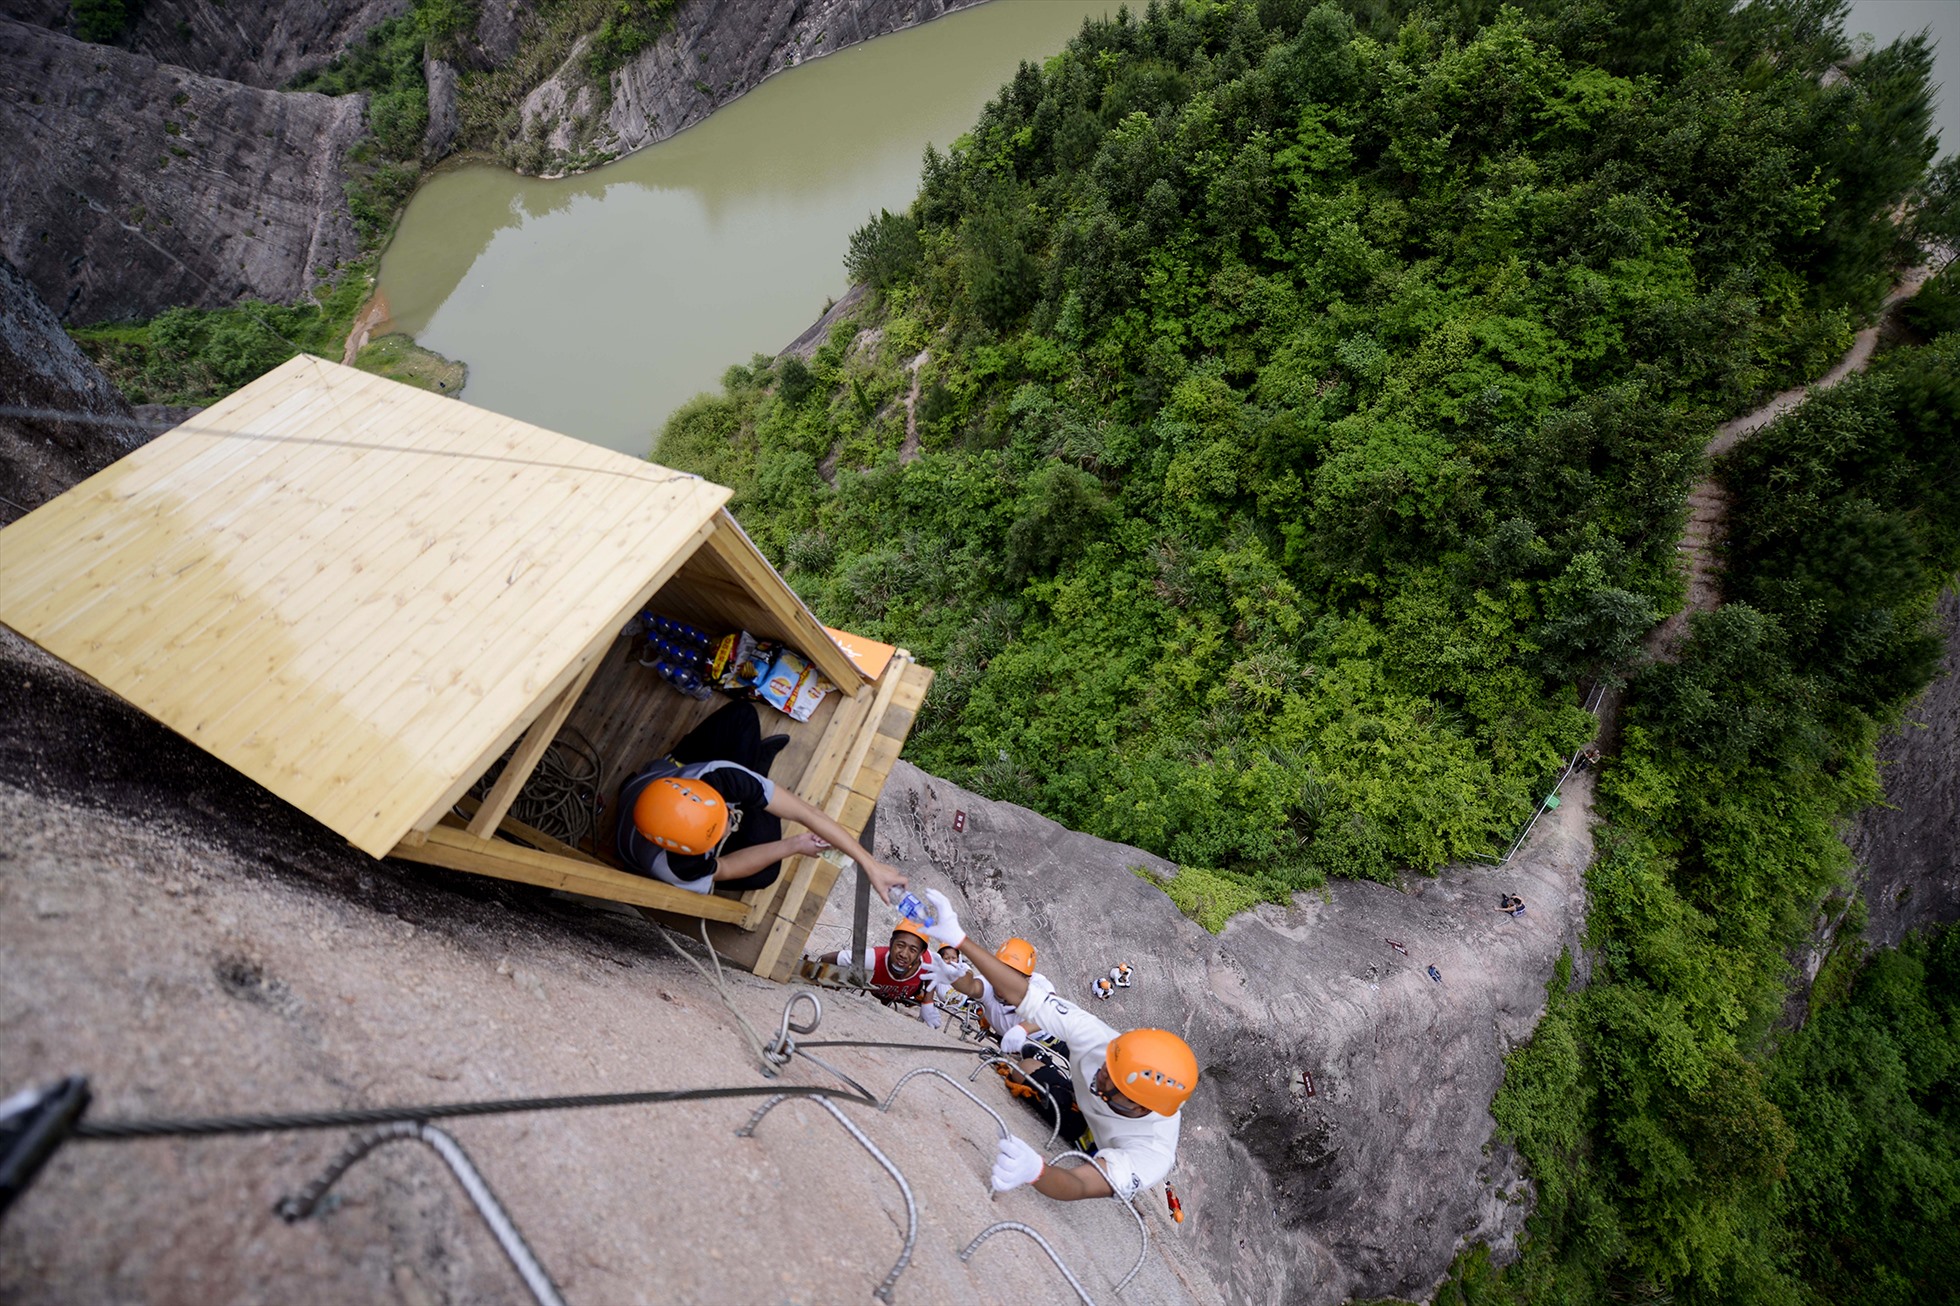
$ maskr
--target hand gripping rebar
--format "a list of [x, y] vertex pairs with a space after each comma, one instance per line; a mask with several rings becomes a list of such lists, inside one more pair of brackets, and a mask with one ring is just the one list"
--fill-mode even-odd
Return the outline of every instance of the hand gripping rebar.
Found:
[[[1131, 1201], [1117, 1196], [1112, 1191], [1112, 1198], [1124, 1206], [1135, 1219], [1139, 1230], [1140, 1244], [1137, 1260], [1131, 1268], [1115, 1286], [1113, 1290], [1118, 1296], [1141, 1270], [1148, 1253], [1148, 1231], [1141, 1213]], [[1048, 1165], [1056, 1165], [1066, 1159], [1078, 1159], [1085, 1163], [1093, 1164], [1093, 1157], [1077, 1149], [1059, 1153], [1048, 1161]]]
[[454, 1137], [425, 1122], [403, 1122], [386, 1125], [370, 1133], [356, 1137], [318, 1178], [296, 1195], [282, 1198], [273, 1209], [288, 1224], [311, 1216], [331, 1188], [350, 1169], [379, 1146], [394, 1141], [410, 1140], [425, 1143], [446, 1163], [537, 1302], [541, 1306], [565, 1306], [557, 1288], [487, 1184]]
[[[1061, 1119], [1061, 1111], [1051, 1093], [1040, 1083], [1023, 1075], [1023, 1082], [1041, 1096], [1047, 1102], [1051, 1118], [1051, 1133], [1046, 1146], [1051, 1146], [1057, 1141]], [[992, 1065], [1003, 1065], [1019, 1073], [1019, 1066], [1008, 1057], [995, 1055], [984, 1058], [969, 1076], [967, 1083], [973, 1083], [981, 1071]]]
[[910, 1186], [901, 1172], [827, 1096], [796, 1097], [779, 1095], [767, 1099], [735, 1134], [739, 1137], [751, 1137], [764, 1115], [781, 1102], [793, 1100], [807, 1100], [824, 1108], [885, 1170], [897, 1184], [905, 1204], [907, 1221], [900, 1255], [872, 1295], [889, 1304], [893, 1300], [892, 1289], [911, 1259], [916, 1240], [918, 1219], [916, 1205]]
[[1084, 1306], [1096, 1306], [1076, 1277], [1042, 1235], [1026, 1224], [1016, 1221], [1001, 1221], [986, 1227], [958, 1254], [962, 1262], [968, 1262], [982, 1244], [997, 1233], [1011, 1231], [1025, 1234], [1039, 1246], [1064, 1277]]

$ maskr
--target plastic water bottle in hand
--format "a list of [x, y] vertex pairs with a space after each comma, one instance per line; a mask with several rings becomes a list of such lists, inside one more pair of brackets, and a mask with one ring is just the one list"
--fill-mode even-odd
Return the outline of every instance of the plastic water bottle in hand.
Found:
[[937, 913], [929, 902], [906, 889], [895, 886], [888, 893], [888, 900], [900, 915], [923, 926], [929, 926], [937, 922]]

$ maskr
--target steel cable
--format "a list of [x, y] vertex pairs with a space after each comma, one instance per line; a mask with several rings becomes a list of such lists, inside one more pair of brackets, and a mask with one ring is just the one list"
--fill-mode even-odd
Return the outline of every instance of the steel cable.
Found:
[[[188, 1137], [370, 1126], [535, 1111], [550, 1111], [766, 1096], [846, 1096], [826, 1087], [793, 1085], [752, 1085], [710, 1088], [645, 1090], [610, 1093], [431, 1104], [401, 1107], [345, 1108], [305, 1112], [175, 1119], [133, 1119], [78, 1122], [70, 1135], [83, 1140], [114, 1141], [142, 1138]], [[866, 1097], [862, 1104], [878, 1106], [876, 1097]]]
[[459, 1143], [446, 1132], [426, 1123], [395, 1123], [354, 1139], [320, 1176], [298, 1194], [281, 1199], [273, 1210], [289, 1224], [312, 1215], [325, 1195], [344, 1174], [378, 1147], [392, 1141], [418, 1141], [430, 1147], [447, 1165], [508, 1258], [540, 1306], [566, 1306], [556, 1286], [508, 1214]]

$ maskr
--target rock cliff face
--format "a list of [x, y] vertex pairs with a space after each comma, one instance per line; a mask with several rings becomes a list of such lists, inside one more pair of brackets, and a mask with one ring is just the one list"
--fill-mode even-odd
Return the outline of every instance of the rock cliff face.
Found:
[[208, 77], [119, 49], [87, 44], [42, 27], [0, 19], [0, 135], [9, 145], [0, 166], [0, 250], [64, 321], [87, 322], [147, 316], [173, 305], [219, 306], [247, 295], [288, 302], [303, 296], [318, 274], [356, 253], [356, 235], [344, 196], [346, 152], [361, 138], [365, 98], [283, 94]]
[[[1015, 933], [1037, 944], [1040, 969], [1059, 989], [1117, 1027], [1158, 1026], [1181, 1033], [1198, 1051], [1203, 1081], [1186, 1114], [1174, 1186], [1189, 1215], [1178, 1236], [1196, 1242], [1209, 1269], [1236, 1302], [1337, 1303], [1352, 1297], [1426, 1298], [1463, 1242], [1510, 1248], [1528, 1210], [1528, 1191], [1489, 1114], [1506, 1052], [1531, 1035], [1562, 950], [1577, 952], [1590, 839], [1582, 818], [1589, 775], [1567, 782], [1567, 802], [1507, 869], [1452, 868], [1405, 891], [1352, 881], [1234, 918], [1219, 936], [1208, 935], [1130, 868], [1169, 875], [1175, 868], [1137, 850], [1074, 833], [1026, 810], [982, 798], [899, 763], [878, 809], [879, 852], [954, 898], [968, 931], [992, 945]], [[1103, 1003], [1090, 1001], [1090, 983], [1119, 960], [1136, 966], [1135, 985]], [[849, 908], [840, 889], [812, 946], [836, 947], [848, 936]], [[1501, 891], [1521, 893], [1530, 908], [1516, 921], [1494, 909]], [[1138, 1200], [1160, 1212], [1165, 1198], [1153, 1191]]]
[[[544, 131], [549, 148], [559, 152], [596, 151], [623, 155], [672, 136], [747, 92], [775, 73], [816, 57], [977, 4], [982, 0], [683, 0], [663, 37], [611, 78], [609, 102], [581, 76], [563, 71], [536, 88], [523, 105], [526, 132]], [[581, 119], [594, 126], [589, 137], [576, 126]]]
[[54, 317], [11, 265], [0, 259], [0, 393], [5, 403], [22, 409], [75, 414], [73, 419], [0, 413], [0, 525], [10, 522], [143, 443], [148, 435], [116, 391], [59, 326]]
[[[323, 65], [380, 20], [408, 11], [408, 0], [279, 0], [248, 4], [203, 0], [143, 0], [132, 28], [116, 41], [115, 46], [167, 63], [260, 88], [278, 89], [297, 75]], [[63, 0], [17, 0], [4, 6], [9, 17], [67, 32], [69, 7]]]
[[1941, 673], [1906, 714], [1905, 723], [1880, 742], [1880, 761], [1888, 806], [1863, 812], [1846, 838], [1859, 864], [1868, 919], [1863, 938], [1874, 947], [1894, 946], [1913, 930], [1960, 920], [1960, 591], [1948, 590], [1938, 608], [1946, 645]]

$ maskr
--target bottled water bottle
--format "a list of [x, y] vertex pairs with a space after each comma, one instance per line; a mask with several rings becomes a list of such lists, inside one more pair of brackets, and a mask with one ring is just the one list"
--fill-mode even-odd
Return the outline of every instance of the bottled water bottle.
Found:
[[936, 923], [937, 913], [930, 903], [910, 891], [895, 886], [888, 892], [888, 900], [900, 915], [923, 926], [929, 926]]

